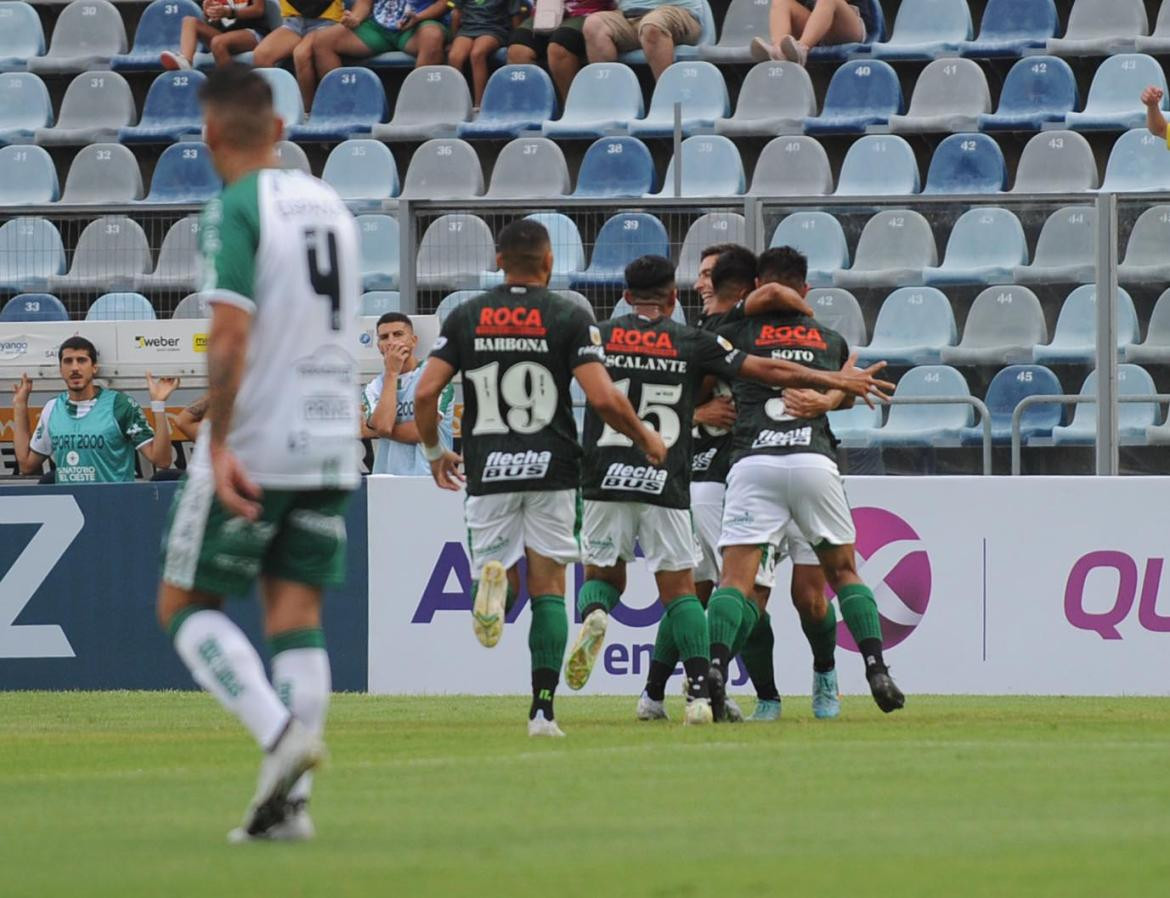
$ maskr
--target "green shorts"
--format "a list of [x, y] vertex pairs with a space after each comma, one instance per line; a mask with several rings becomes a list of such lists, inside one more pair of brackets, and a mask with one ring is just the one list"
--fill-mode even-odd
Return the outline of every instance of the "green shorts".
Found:
[[418, 30], [424, 27], [437, 27], [443, 30], [445, 39], [450, 39], [449, 29], [443, 23], [433, 20], [425, 20], [414, 27], [405, 31], [399, 31], [385, 28], [372, 18], [367, 18], [352, 32], [371, 50], [371, 56], [393, 51], [405, 52], [407, 45]]
[[342, 584], [345, 575], [346, 531], [344, 513], [352, 492], [343, 490], [265, 490], [261, 500], [262, 514], [255, 523], [229, 514], [215, 495], [213, 479], [208, 475], [185, 478], [174, 497], [163, 538], [163, 580], [169, 584], [218, 596], [247, 594], [258, 576], [269, 576], [317, 587]]

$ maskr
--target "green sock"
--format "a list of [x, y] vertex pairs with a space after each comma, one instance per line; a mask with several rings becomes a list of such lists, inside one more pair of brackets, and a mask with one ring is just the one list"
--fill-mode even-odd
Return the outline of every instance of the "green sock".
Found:
[[774, 648], [774, 635], [769, 614], [765, 611], [760, 617], [744, 645], [741, 654], [746, 669], [759, 699], [777, 701], [779, 696], [775, 681], [773, 654]]
[[877, 639], [879, 642], [882, 638], [880, 619], [872, 591], [866, 585], [858, 583], [845, 586], [838, 591], [838, 598], [842, 617], [854, 640], [860, 647], [863, 640]]
[[677, 649], [677, 654], [685, 660], [699, 658], [709, 661], [709, 639], [707, 618], [696, 596], [690, 595], [677, 598], [666, 606], [666, 613]]
[[743, 619], [743, 608], [746, 597], [739, 590], [729, 587], [720, 587], [712, 595], [708, 603], [707, 611], [710, 640], [711, 645], [722, 645], [730, 649], [734, 646], [737, 634]]
[[621, 594], [617, 589], [607, 582], [600, 580], [588, 580], [583, 585], [577, 596], [577, 608], [583, 620], [593, 610], [599, 607], [609, 614], [619, 602]]
[[568, 621], [565, 609], [565, 600], [563, 596], [551, 595], [543, 595], [532, 598], [532, 617], [528, 640], [533, 670], [544, 669], [559, 672], [563, 661], [568, 638]]
[[812, 622], [801, 619], [801, 626], [812, 651], [813, 656], [814, 670], [819, 673], [825, 673], [835, 668], [835, 658], [837, 623], [836, 611], [832, 603], [827, 603], [827, 612], [823, 620]]
[[664, 612], [658, 626], [652, 656], [652, 661], [660, 663], [668, 667], [672, 672], [677, 665], [680, 655], [679, 649], [674, 636], [672, 624], [669, 614]]
[[747, 642], [750, 635], [758, 623], [760, 616], [760, 611], [754, 602], [744, 596], [742, 602], [741, 621], [735, 637], [735, 641], [731, 646], [731, 654], [733, 658], [740, 654]]

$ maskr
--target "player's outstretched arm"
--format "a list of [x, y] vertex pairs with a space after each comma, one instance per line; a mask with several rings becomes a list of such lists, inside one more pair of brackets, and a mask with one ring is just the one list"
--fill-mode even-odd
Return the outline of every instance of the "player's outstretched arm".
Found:
[[31, 438], [28, 423], [28, 401], [31, 394], [33, 383], [26, 373], [22, 373], [21, 379], [13, 386], [13, 434], [14, 450], [20, 474], [33, 474], [41, 471], [46, 457], [30, 448]]
[[1164, 93], [1161, 88], [1154, 86], [1149, 86], [1143, 92], [1140, 99], [1147, 110], [1147, 127], [1151, 134], [1161, 139], [1167, 139], [1167, 123], [1161, 108]]
[[210, 452], [217, 496], [227, 510], [233, 514], [253, 521], [259, 518], [261, 507], [256, 500], [260, 497], [261, 490], [248, 476], [242, 465], [227, 446], [235, 401], [243, 374], [251, 325], [251, 314], [242, 307], [225, 302], [217, 302], [212, 305], [212, 318], [208, 341], [208, 377], [209, 383], [207, 425], [210, 429]]
[[748, 317], [772, 313], [798, 313], [814, 318], [814, 312], [804, 295], [792, 288], [776, 283], [769, 283], [760, 286], [744, 300], [744, 312]]
[[627, 397], [616, 389], [604, 365], [600, 362], [588, 362], [575, 367], [574, 374], [584, 391], [589, 404], [604, 422], [632, 440], [653, 465], [661, 465], [666, 459], [666, 447], [658, 433], [646, 426], [638, 417]]
[[155, 379], [149, 371], [145, 374], [154, 418], [154, 436], [148, 445], [139, 448], [157, 470], [172, 467], [172, 434], [169, 420], [166, 410], [165, 403], [180, 384], [180, 379], [176, 377], [162, 377]]
[[465, 476], [458, 470], [463, 460], [458, 454], [444, 448], [440, 442], [439, 425], [440, 415], [438, 406], [441, 395], [456, 373], [456, 369], [449, 363], [432, 354], [423, 372], [415, 391], [415, 423], [425, 456], [430, 464], [434, 480], [440, 488], [457, 491], [465, 481]]
[[749, 356], [744, 361], [740, 376], [780, 388], [799, 387], [821, 390], [839, 390], [848, 395], [861, 398], [872, 406], [872, 399], [882, 400], [889, 398], [886, 391], [894, 390], [894, 384], [877, 379], [877, 374], [887, 365], [883, 361], [862, 370], [855, 367], [856, 355], [852, 355], [844, 368], [837, 372], [815, 370], [793, 362]]

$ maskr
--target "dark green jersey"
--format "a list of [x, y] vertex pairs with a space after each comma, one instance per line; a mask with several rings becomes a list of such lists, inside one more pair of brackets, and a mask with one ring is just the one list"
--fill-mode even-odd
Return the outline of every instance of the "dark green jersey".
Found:
[[572, 411], [570, 387], [574, 369], [581, 364], [605, 361], [600, 330], [585, 310], [543, 288], [502, 285], [457, 307], [447, 318], [431, 354], [462, 372], [464, 405], [461, 428], [468, 495], [475, 496], [509, 492], [578, 489], [581, 450]]
[[611, 429], [590, 407], [586, 412], [584, 428], [585, 457], [582, 469], [582, 485], [585, 499], [608, 501], [632, 501], [673, 508], [688, 508], [692, 443], [691, 422], [697, 393], [706, 374], [732, 379], [741, 367], [746, 356], [714, 333], [683, 325], [665, 317], [652, 320], [634, 313], [600, 324], [607, 368], [617, 387], [628, 396], [640, 418], [654, 426], [669, 450], [664, 467], [651, 466], [629, 438]]
[[[696, 482], [725, 482], [730, 468], [732, 449], [732, 432], [726, 429], [704, 425], [695, 425], [693, 429], [692, 480]], [[714, 332], [721, 327], [743, 320], [745, 316], [744, 305], [740, 303], [727, 312], [704, 316], [699, 319], [698, 326], [702, 330]], [[732, 396], [730, 380], [718, 379], [715, 389], [715, 396]]]
[[[737, 378], [733, 383], [733, 393], [737, 409], [737, 419], [733, 434], [733, 463], [746, 455], [771, 454], [818, 453], [835, 460], [834, 441], [826, 415], [811, 419], [796, 418], [787, 414], [779, 389]], [[816, 370], [839, 371], [849, 356], [848, 346], [841, 335], [805, 315], [788, 313], [752, 317], [721, 327], [719, 333], [744, 352], [755, 356], [792, 361]]]

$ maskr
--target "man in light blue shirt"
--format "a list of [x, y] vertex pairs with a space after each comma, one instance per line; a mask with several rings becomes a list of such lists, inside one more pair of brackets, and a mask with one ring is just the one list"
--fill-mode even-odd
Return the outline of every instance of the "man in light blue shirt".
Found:
[[[405, 476], [430, 476], [431, 469], [422, 451], [414, 418], [415, 390], [425, 365], [414, 357], [418, 341], [409, 316], [395, 311], [382, 315], [377, 324], [377, 342], [384, 361], [384, 371], [366, 386], [363, 395], [363, 418], [369, 430], [377, 439], [372, 473]], [[454, 390], [449, 384], [440, 397], [440, 441], [445, 449], [451, 450], [453, 442]]]

